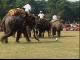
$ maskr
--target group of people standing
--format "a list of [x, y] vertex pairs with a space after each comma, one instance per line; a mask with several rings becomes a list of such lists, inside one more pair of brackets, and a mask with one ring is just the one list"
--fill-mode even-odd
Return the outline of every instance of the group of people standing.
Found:
[[[23, 7], [25, 11], [25, 12], [30, 13], [32, 9], [32, 8], [30, 4], [27, 4], [23, 6]], [[38, 16], [40, 19], [44, 19], [45, 15], [43, 12], [44, 11], [40, 11], [38, 15]], [[58, 16], [57, 15], [53, 15], [52, 18], [52, 22], [56, 20], [58, 20]]]

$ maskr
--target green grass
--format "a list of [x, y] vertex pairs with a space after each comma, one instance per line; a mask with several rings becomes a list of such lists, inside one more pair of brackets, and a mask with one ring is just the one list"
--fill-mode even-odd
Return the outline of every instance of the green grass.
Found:
[[[3, 59], [3, 58], [6, 59], [30, 59], [28, 58], [33, 59], [61, 59], [59, 58], [64, 59], [62, 58], [69, 59], [75, 59], [73, 58], [78, 59], [79, 57], [79, 32], [78, 31], [72, 32], [74, 31], [69, 31], [65, 32], [66, 31], [62, 32], [62, 37], [59, 39], [61, 40], [55, 41], [55, 39], [51, 38], [47, 38], [47, 33], [45, 34], [46, 36], [44, 39], [40, 39], [40, 40], [39, 44], [34, 38], [32, 39], [31, 37], [31, 41], [33, 42], [29, 43], [25, 41], [27, 40], [25, 38], [21, 38], [20, 41], [19, 45], [18, 42], [17, 44], [15, 38], [11, 37], [9, 39], [9, 43], [7, 44], [2, 44], [0, 41], [0, 58]], [[3, 34], [4, 33], [0, 33], [0, 39], [1, 37]]]

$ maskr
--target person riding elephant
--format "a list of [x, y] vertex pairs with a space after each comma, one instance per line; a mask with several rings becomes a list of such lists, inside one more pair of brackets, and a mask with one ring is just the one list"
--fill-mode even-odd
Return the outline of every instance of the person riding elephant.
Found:
[[44, 15], [45, 16], [43, 12], [41, 10], [39, 14], [38, 15], [38, 16], [40, 19], [40, 20], [44, 19]]
[[[52, 29], [51, 28], [52, 32], [53, 38], [55, 34], [56, 35], [57, 32], [57, 37], [61, 38], [59, 37], [61, 36], [61, 32], [63, 29], [63, 25], [64, 21], [60, 18], [57, 17], [59, 16], [54, 15], [52, 20], [50, 21], [52, 26], [51, 25]], [[58, 40], [58, 38], [55, 39]]]
[[32, 8], [30, 4], [27, 4], [23, 6], [23, 7], [26, 13], [27, 12], [29, 15], [30, 13]]
[[50, 22], [53, 22], [57, 20], [59, 20], [57, 15], [53, 15], [52, 17], [52, 21]]
[[[2, 21], [2, 22], [1, 26], [2, 24], [4, 31], [4, 36], [2, 36], [1, 41], [7, 43], [8, 43], [8, 37], [9, 37], [16, 33], [17, 31], [17, 35], [16, 42], [19, 42], [19, 40], [21, 33], [23, 33], [27, 40], [30, 41], [26, 27], [28, 26], [32, 28], [33, 29], [34, 29], [35, 23], [35, 17], [31, 15], [29, 17], [29, 14], [25, 13], [25, 11], [24, 10], [19, 8], [17, 8], [13, 9], [9, 10], [9, 11], [4, 17]], [[35, 34], [34, 35], [35, 39], [38, 40], [35, 36]], [[33, 32], [35, 33], [35, 31]], [[12, 13], [11, 14], [11, 12], [12, 12]]]

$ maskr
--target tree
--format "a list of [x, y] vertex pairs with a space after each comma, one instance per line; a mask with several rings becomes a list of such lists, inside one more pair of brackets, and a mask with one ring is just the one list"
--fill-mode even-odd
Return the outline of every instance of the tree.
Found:
[[22, 8], [25, 4], [29, 3], [32, 7], [32, 13], [37, 14], [38, 14], [40, 10], [44, 11], [42, 12], [46, 14], [47, 18], [51, 20], [52, 19], [52, 15], [56, 14], [57, 15], [61, 16], [65, 21], [70, 21], [71, 22], [75, 20], [75, 21], [79, 21], [80, 19], [80, 1], [75, 2], [71, 2], [66, 0], [47, 0], [49, 1], [41, 0], [0, 0], [0, 18], [2, 18], [8, 11], [9, 10], [13, 8], [18, 8], [16, 7]]
[[64, 5], [66, 0], [48, 0], [48, 3], [47, 3], [49, 14], [50, 18], [52, 18], [52, 15], [56, 14], [57, 15], [61, 15], [59, 16], [63, 15], [64, 9]]
[[1, 20], [2, 18], [5, 14], [6, 12], [7, 14], [7, 9], [9, 6], [8, 5], [8, 1], [10, 0], [0, 0], [0, 16]]
[[78, 20], [79, 14], [79, 9], [80, 5], [79, 7], [79, 2], [72, 2], [66, 1], [64, 9], [64, 20], [67, 21], [71, 22], [76, 21]]
[[34, 9], [34, 13], [37, 14], [41, 11], [44, 11], [42, 12], [46, 14], [46, 7], [47, 9], [45, 0], [40, 0], [42, 1], [35, 1], [35, 4], [33, 4]]

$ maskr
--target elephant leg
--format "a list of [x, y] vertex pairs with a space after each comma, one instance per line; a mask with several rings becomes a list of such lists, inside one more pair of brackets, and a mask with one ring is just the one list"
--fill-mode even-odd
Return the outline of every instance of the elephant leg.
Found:
[[54, 38], [54, 31], [52, 29], [52, 34]]
[[34, 38], [38, 41], [40, 40], [38, 39], [40, 38], [36, 37], [36, 33], [34, 28], [33, 30], [34, 34]]
[[26, 29], [28, 33], [28, 36], [31, 37], [31, 29], [28, 25], [26, 28]]
[[8, 43], [8, 37], [5, 39], [5, 43]]
[[59, 36], [60, 38], [61, 31], [57, 31], [58, 38]]
[[14, 37], [16, 37], [16, 33], [14, 33], [12, 37], [16, 38]]
[[6, 35], [5, 35], [1, 38], [1, 42], [4, 43], [5, 40], [5, 43], [8, 43], [8, 37], [5, 38]]
[[31, 31], [29, 31], [29, 37], [31, 37]]
[[51, 35], [51, 31], [48, 31], [48, 37], [52, 36]]
[[41, 36], [42, 32], [40, 30], [39, 32], [39, 36], [41, 39]]
[[44, 37], [44, 32], [42, 32], [41, 37], [45, 38]]
[[28, 28], [28, 34], [30, 38], [31, 36], [31, 30], [32, 29]]
[[14, 33], [10, 32], [9, 33], [5, 33], [5, 34], [1, 39], [2, 43], [3, 42], [5, 41], [5, 43], [8, 43], [8, 37], [9, 37]]
[[16, 42], [19, 43], [19, 40], [21, 36], [21, 32], [19, 30], [17, 33]]
[[35, 32], [37, 37], [38, 37], [38, 31]]
[[56, 29], [54, 32], [54, 35], [56, 35]]
[[42, 32], [40, 32], [39, 35], [39, 37], [43, 38], [44, 37], [44, 33]]
[[24, 36], [29, 43], [30, 41], [27, 30], [23, 32]]
[[52, 32], [54, 38], [54, 35], [56, 35], [56, 29], [54, 28], [53, 27]]

